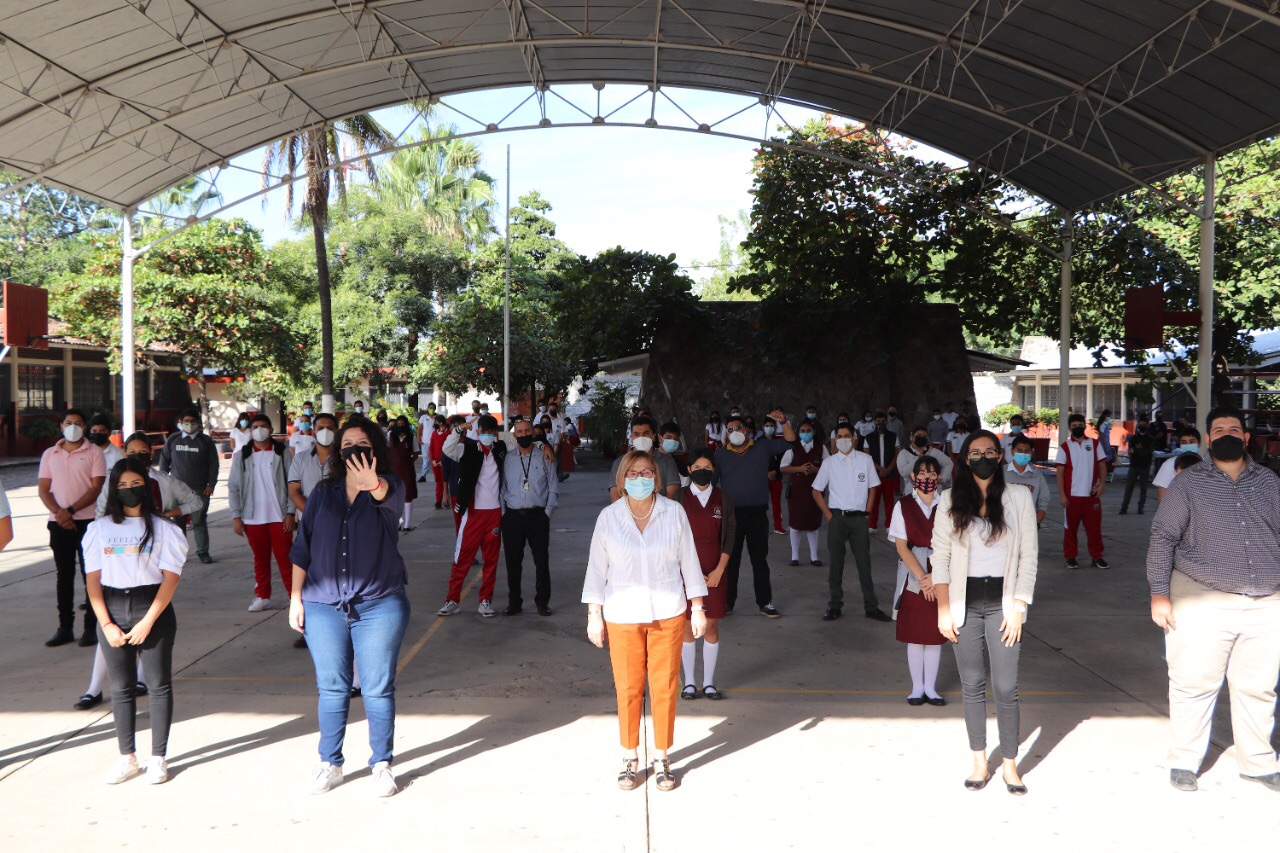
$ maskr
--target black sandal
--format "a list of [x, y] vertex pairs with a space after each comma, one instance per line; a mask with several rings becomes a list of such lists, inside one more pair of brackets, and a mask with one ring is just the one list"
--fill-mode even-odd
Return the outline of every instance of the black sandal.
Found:
[[710, 700], [720, 700], [723, 698], [723, 694], [713, 685], [706, 685], [703, 689], [703, 695]]
[[683, 688], [681, 695], [681, 699], [692, 700], [697, 698], [697, 691], [695, 685], [689, 684]]
[[628, 758], [624, 760], [624, 768], [617, 778], [617, 782], [619, 787], [624, 790], [634, 790], [637, 786], [637, 776], [636, 769], [638, 762], [638, 758]]
[[654, 774], [656, 786], [660, 791], [669, 791], [676, 787], [676, 782], [675, 777], [671, 770], [670, 761], [667, 757], [662, 759], [654, 759]]

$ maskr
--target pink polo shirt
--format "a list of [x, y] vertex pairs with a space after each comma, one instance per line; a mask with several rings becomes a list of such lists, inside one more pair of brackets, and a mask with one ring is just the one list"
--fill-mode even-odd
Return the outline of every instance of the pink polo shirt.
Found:
[[[105, 461], [102, 451], [85, 439], [77, 450], [71, 451], [64, 449], [64, 441], [60, 440], [42, 454], [38, 472], [38, 479], [51, 479], [51, 491], [59, 507], [67, 507], [84, 496], [91, 486], [93, 477], [106, 477]], [[95, 516], [96, 501], [82, 508], [73, 516], [77, 520], [93, 520]], [[51, 513], [48, 520], [53, 520], [55, 516]]]

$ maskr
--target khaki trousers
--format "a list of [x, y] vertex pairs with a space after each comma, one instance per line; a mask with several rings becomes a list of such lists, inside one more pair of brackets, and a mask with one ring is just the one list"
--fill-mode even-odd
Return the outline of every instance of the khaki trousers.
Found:
[[617, 697], [621, 744], [625, 750], [636, 750], [639, 745], [639, 729], [643, 706], [646, 675], [649, 683], [655, 749], [667, 751], [672, 745], [676, 706], [678, 697], [680, 657], [686, 615], [682, 613], [672, 618], [643, 624], [606, 623], [607, 635]]
[[1213, 712], [1224, 678], [1230, 689], [1232, 727], [1241, 774], [1257, 777], [1277, 772], [1277, 757], [1270, 744], [1274, 721], [1277, 677], [1280, 670], [1280, 593], [1258, 598], [1215, 591], [1176, 571], [1171, 578], [1171, 595], [1176, 630], [1166, 632], [1166, 655], [1170, 682], [1169, 699], [1173, 744], [1169, 754], [1170, 769], [1198, 770], [1208, 749]]

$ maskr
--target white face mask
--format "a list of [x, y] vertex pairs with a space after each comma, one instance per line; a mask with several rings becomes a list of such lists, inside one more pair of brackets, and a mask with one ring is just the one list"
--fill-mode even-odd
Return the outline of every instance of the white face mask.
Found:
[[931, 416], [933, 420], [939, 420], [941, 419], [941, 415], [939, 414], [935, 414]]
[[334, 431], [327, 428], [319, 429], [315, 434], [315, 438], [318, 444], [327, 447], [331, 445], [334, 439], [335, 435]]
[[194, 434], [198, 429], [197, 425], [193, 424], [184, 423], [179, 426], [182, 432], [188, 435]]
[[854, 442], [851, 438], [844, 437], [836, 439], [836, 446], [839, 452], [847, 454], [853, 450]]
[[632, 446], [634, 450], [646, 453], [650, 452], [653, 446], [653, 439], [649, 437], [634, 437], [632, 440]]
[[744, 433], [735, 431], [729, 434], [729, 442], [735, 446], [740, 446], [746, 443], [747, 437]]
[[252, 436], [255, 441], [260, 442], [266, 442], [270, 437], [270, 430], [265, 427], [257, 427], [252, 430]]
[[82, 426], [76, 424], [72, 424], [64, 427], [62, 432], [65, 440], [71, 443], [79, 442], [83, 438], [84, 430]]

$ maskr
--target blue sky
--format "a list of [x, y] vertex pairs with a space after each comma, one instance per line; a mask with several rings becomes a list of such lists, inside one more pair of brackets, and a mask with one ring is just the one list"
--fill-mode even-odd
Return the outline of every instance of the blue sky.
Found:
[[[589, 255], [614, 246], [675, 255], [682, 266], [715, 259], [719, 246], [719, 215], [731, 217], [750, 208], [751, 162], [756, 146], [753, 141], [662, 129], [619, 127], [556, 127], [567, 122], [588, 122], [593, 115], [609, 116], [609, 121], [642, 123], [651, 115], [662, 124], [691, 128], [702, 122], [722, 132], [757, 138], [788, 123], [797, 127], [817, 112], [785, 105], [771, 113], [753, 99], [729, 94], [667, 89], [655, 97], [642, 87], [611, 85], [598, 92], [586, 85], [561, 88], [546, 96], [546, 117], [553, 123], [550, 128], [484, 134], [473, 137], [484, 153], [485, 167], [498, 181], [499, 223], [503, 217], [506, 145], [511, 146], [512, 200], [535, 188], [551, 202], [560, 237], [578, 253]], [[536, 125], [542, 114], [527, 88], [448, 97], [434, 120], [455, 123], [461, 132], [478, 131], [491, 121], [503, 128]], [[268, 243], [294, 236], [285, 215], [282, 190], [240, 204], [223, 216], [242, 216], [263, 230]], [[262, 154], [257, 150], [232, 161], [248, 171], [230, 171], [219, 180], [219, 189], [227, 202], [257, 190]], [[414, 119], [407, 107], [379, 111], [378, 118], [395, 135]]]

